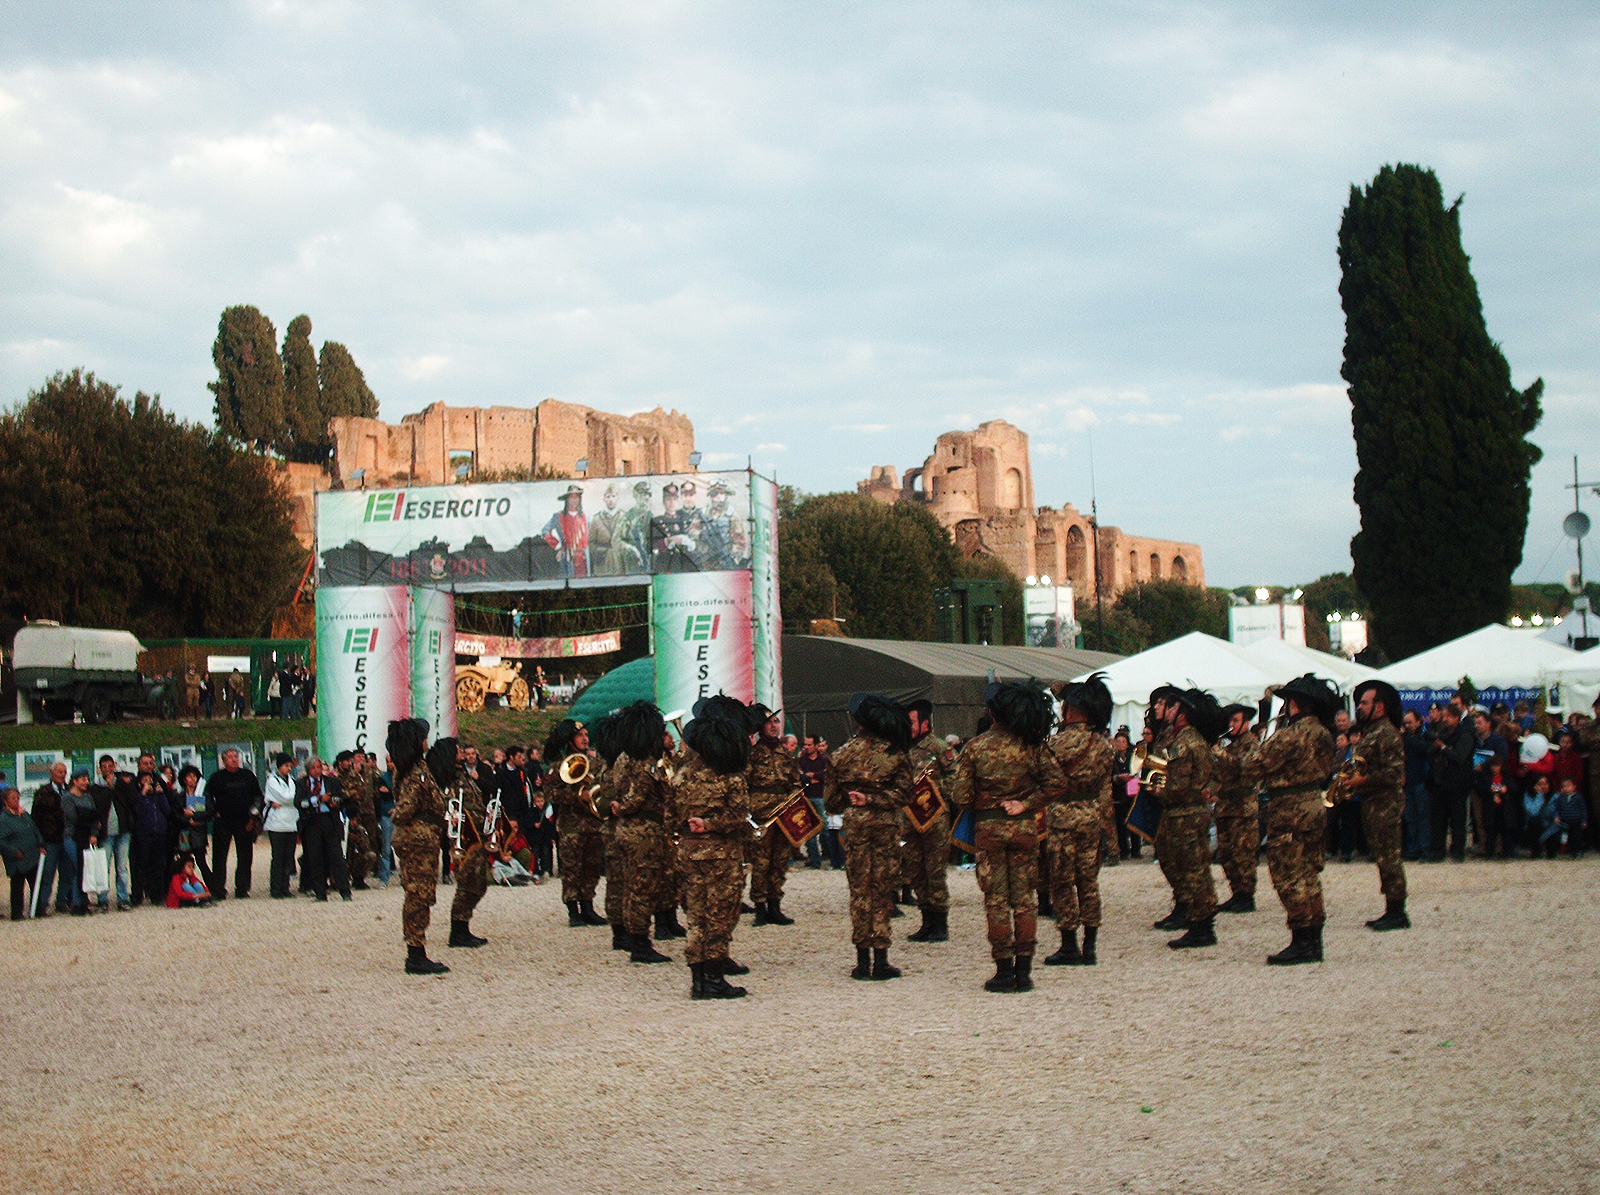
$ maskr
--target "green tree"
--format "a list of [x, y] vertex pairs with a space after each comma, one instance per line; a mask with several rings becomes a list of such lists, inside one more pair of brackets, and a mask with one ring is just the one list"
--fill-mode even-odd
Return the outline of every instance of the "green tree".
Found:
[[177, 420], [161, 408], [159, 398], [137, 393], [131, 402], [119, 397], [117, 387], [79, 370], [53, 376], [18, 408], [0, 417], [0, 556], [14, 565], [0, 574], [0, 616], [129, 629], [148, 637], [254, 635], [297, 580], [306, 555], [293, 535], [290, 508], [268, 461], [221, 433]]
[[326, 458], [328, 447], [327, 423], [319, 380], [317, 354], [311, 342], [312, 323], [308, 315], [301, 314], [288, 324], [282, 352], [284, 374], [286, 420], [290, 439], [289, 454], [295, 460], [320, 462]]
[[1526, 438], [1541, 418], [1542, 379], [1520, 391], [1513, 387], [1509, 366], [1485, 327], [1479, 295], [1461, 242], [1460, 199], [1446, 208], [1436, 175], [1416, 165], [1386, 166], [1365, 190], [1353, 186], [1340, 228], [1341, 298], [1347, 321], [1342, 377], [1348, 382], [1359, 468], [1353, 489], [1362, 524], [1351, 545], [1355, 581], [1371, 603], [1371, 635], [1388, 655], [1399, 659], [1507, 616], [1512, 574], [1521, 560], [1529, 507], [1531, 468], [1542, 454]]
[[322, 347], [319, 365], [319, 374], [322, 396], [322, 409], [325, 420], [337, 416], [377, 417], [378, 411], [378, 400], [367, 384], [363, 374], [347, 348], [339, 342], [327, 341]]
[[224, 435], [256, 446], [281, 445], [286, 439], [284, 376], [273, 323], [254, 306], [240, 305], [223, 310], [212, 355], [219, 379], [207, 385], [214, 395], [217, 427]]

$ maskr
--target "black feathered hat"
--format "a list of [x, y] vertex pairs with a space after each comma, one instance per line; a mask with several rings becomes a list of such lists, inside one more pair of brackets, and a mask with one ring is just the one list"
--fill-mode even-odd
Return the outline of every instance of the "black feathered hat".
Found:
[[623, 749], [618, 737], [618, 713], [612, 713], [599, 718], [589, 726], [591, 745], [608, 766], [613, 765]]
[[407, 718], [389, 722], [386, 739], [386, 750], [392, 761], [396, 778], [407, 776], [422, 757], [427, 745], [428, 723], [421, 718]]
[[457, 739], [450, 737], [438, 739], [425, 753], [427, 766], [435, 781], [442, 789], [454, 784], [457, 774]]
[[742, 772], [749, 764], [750, 740], [742, 722], [712, 714], [695, 718], [684, 727], [684, 743], [699, 755], [714, 772], [720, 775], [730, 775]]
[[1031, 685], [1018, 682], [991, 682], [985, 689], [984, 702], [995, 723], [1030, 745], [1042, 744], [1049, 735], [1054, 719], [1052, 706], [1048, 697], [1043, 691]]
[[849, 707], [850, 716], [862, 729], [887, 743], [892, 751], [902, 753], [908, 751], [911, 741], [911, 729], [909, 717], [904, 707], [890, 699], [879, 694], [857, 693], [850, 698]]
[[1211, 694], [1199, 689], [1190, 689], [1182, 692], [1173, 699], [1186, 716], [1188, 723], [1210, 742], [1214, 742], [1226, 731], [1227, 722], [1217, 701]]
[[1095, 730], [1103, 733], [1108, 730], [1115, 703], [1106, 681], [1106, 673], [1098, 672], [1080, 681], [1059, 684], [1051, 687], [1061, 701], [1064, 709], [1075, 708], [1081, 711]]
[[1302, 708], [1313, 713], [1320, 720], [1327, 721], [1342, 704], [1342, 700], [1336, 688], [1329, 682], [1309, 672], [1286, 683], [1278, 688], [1276, 695], [1281, 700], [1295, 699]]
[[1358, 684], [1353, 691], [1353, 697], [1358, 706], [1365, 692], [1374, 691], [1375, 699], [1384, 703], [1386, 718], [1398, 728], [1402, 722], [1401, 698], [1396, 688], [1387, 682], [1376, 679], [1369, 679]]
[[659, 709], [651, 702], [639, 701], [621, 710], [616, 716], [615, 733], [621, 752], [625, 752], [631, 760], [648, 763], [658, 759], [662, 753], [665, 730], [665, 721]]
[[561, 760], [573, 752], [573, 741], [579, 731], [583, 729], [582, 724], [571, 719], [562, 719], [551, 731], [545, 742], [543, 752], [544, 762], [551, 767], [557, 767]]

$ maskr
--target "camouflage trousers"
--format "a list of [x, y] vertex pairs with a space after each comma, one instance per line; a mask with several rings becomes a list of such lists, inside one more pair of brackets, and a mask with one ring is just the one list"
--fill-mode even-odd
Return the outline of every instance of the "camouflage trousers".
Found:
[[597, 829], [563, 830], [558, 841], [558, 855], [562, 884], [562, 899], [564, 903], [593, 901], [604, 866], [604, 834]]
[[1254, 895], [1257, 885], [1260, 826], [1256, 802], [1252, 797], [1245, 806], [1224, 805], [1219, 802], [1214, 812], [1217, 837], [1217, 855], [1232, 895]]
[[1037, 825], [1032, 814], [1015, 817], [982, 817], [977, 821], [975, 837], [977, 881], [984, 896], [988, 938], [994, 960], [1034, 957], [1037, 938], [1037, 897], [1039, 846]]
[[916, 895], [918, 906], [924, 910], [947, 911], [950, 905], [947, 874], [950, 846], [951, 821], [947, 813], [942, 813], [926, 831], [919, 832], [907, 821], [903, 829], [904, 843], [901, 853], [903, 883], [909, 883]]
[[481, 842], [473, 845], [466, 850], [455, 867], [455, 892], [451, 903], [450, 920], [465, 922], [469, 921], [487, 889], [489, 881], [489, 865], [487, 852]]
[[775, 824], [766, 828], [760, 837], [749, 844], [747, 854], [750, 864], [749, 897], [753, 904], [782, 900], [789, 864], [793, 848], [785, 834]]
[[1212, 874], [1209, 836], [1210, 812], [1205, 806], [1186, 806], [1163, 811], [1155, 839], [1159, 863], [1172, 888], [1177, 906], [1189, 921], [1206, 921], [1214, 917], [1217, 905], [1215, 887]]
[[377, 857], [375, 845], [379, 839], [370, 836], [360, 817], [350, 817], [348, 824], [348, 840], [346, 846], [346, 854], [348, 873], [352, 883], [364, 883], [376, 867]]
[[402, 925], [404, 940], [408, 947], [425, 945], [426, 932], [429, 924], [431, 907], [435, 903], [440, 851], [440, 832], [435, 826], [424, 824], [413, 824], [395, 828], [392, 842], [399, 862], [401, 880], [404, 891], [402, 907]]
[[1102, 919], [1101, 900], [1098, 880], [1103, 832], [1101, 813], [1097, 802], [1075, 802], [1055, 806], [1050, 811], [1046, 847], [1050, 865], [1052, 908], [1057, 925], [1063, 932], [1076, 930], [1080, 925], [1098, 927]]
[[1286, 912], [1288, 926], [1292, 929], [1321, 926], [1325, 920], [1320, 874], [1324, 865], [1326, 824], [1326, 811], [1319, 791], [1272, 798], [1267, 810], [1267, 845], [1269, 874]]
[[728, 958], [734, 929], [738, 920], [743, 886], [742, 849], [732, 845], [725, 855], [711, 854], [704, 849], [707, 844], [696, 844], [698, 849], [681, 852], [680, 861], [684, 882], [686, 929], [685, 962], [691, 964]]
[[619, 851], [613, 861], [613, 871], [607, 878], [608, 895], [615, 877], [623, 893], [620, 925], [628, 932], [637, 935], [649, 935], [652, 915], [665, 905], [668, 886], [669, 842], [662, 824], [639, 818], [622, 820], [615, 839]]
[[852, 807], [846, 812], [841, 836], [845, 852], [852, 940], [855, 946], [887, 949], [890, 944], [890, 924], [899, 872], [899, 813]]
[[606, 881], [604, 901], [604, 914], [610, 924], [618, 926], [622, 925], [625, 902], [625, 883], [621, 859], [622, 849], [617, 842], [617, 822], [614, 818], [607, 821], [603, 837], [604, 847], [604, 869]]
[[1388, 900], [1401, 901], [1407, 896], [1406, 880], [1402, 857], [1402, 817], [1405, 797], [1400, 792], [1371, 797], [1363, 796], [1360, 803], [1361, 821], [1370, 852], [1378, 870], [1381, 894]]

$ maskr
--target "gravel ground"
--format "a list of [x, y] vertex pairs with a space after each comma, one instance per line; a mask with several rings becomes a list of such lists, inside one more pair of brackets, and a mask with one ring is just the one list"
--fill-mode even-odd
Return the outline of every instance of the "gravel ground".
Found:
[[1370, 866], [1330, 864], [1327, 964], [1277, 970], [1262, 961], [1288, 938], [1263, 867], [1260, 913], [1219, 919], [1219, 947], [1175, 956], [1148, 924], [1167, 910], [1167, 889], [1154, 865], [1134, 862], [1103, 873], [1107, 920], [1097, 969], [1038, 967], [1033, 994], [989, 995], [980, 901], [972, 874], [953, 872], [952, 942], [893, 949], [906, 977], [886, 984], [852, 982], [843, 875], [799, 870], [790, 880], [791, 928], [740, 926], [733, 953], [753, 968], [745, 1001], [691, 1003], [683, 964], [644, 967], [609, 951], [608, 929], [567, 929], [556, 886], [490, 891], [474, 924], [492, 943], [477, 951], [443, 949], [448, 887], [435, 914], [434, 953], [456, 968], [437, 980], [402, 975], [398, 886], [327, 904], [257, 898], [190, 913], [160, 909], [6, 926], [0, 976], [16, 1011], [5, 1023], [1, 1172], [7, 1192], [333, 1192], [807, 1190], [1010, 1191], [1600, 1191], [1597, 866], [1593, 860], [1414, 866], [1411, 932], [1373, 935], [1360, 922], [1382, 910]]

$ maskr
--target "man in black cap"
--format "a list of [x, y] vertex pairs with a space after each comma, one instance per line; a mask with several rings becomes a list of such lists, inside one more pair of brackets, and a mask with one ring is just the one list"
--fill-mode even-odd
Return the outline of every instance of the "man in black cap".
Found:
[[1341, 702], [1337, 692], [1325, 681], [1308, 673], [1280, 687], [1276, 695], [1285, 702], [1285, 724], [1247, 753], [1240, 765], [1244, 782], [1268, 787], [1268, 872], [1283, 903], [1292, 937], [1291, 945], [1266, 960], [1275, 966], [1322, 961], [1322, 928], [1325, 917], [1320, 877], [1325, 857], [1326, 812], [1322, 796], [1333, 768], [1334, 742], [1328, 723]]
[[1239, 763], [1258, 741], [1250, 724], [1257, 710], [1251, 706], [1235, 702], [1220, 711], [1228, 720], [1227, 738], [1213, 749], [1212, 782], [1218, 858], [1230, 886], [1230, 899], [1219, 907], [1218, 912], [1232, 914], [1254, 912], [1260, 837], [1259, 812], [1255, 786], [1243, 782]]
[[[756, 740], [751, 747], [747, 775], [747, 786], [753, 817], [763, 825], [804, 788], [796, 761], [782, 745], [783, 721], [780, 713], [756, 702], [746, 708], [747, 725], [755, 727]], [[792, 848], [788, 838], [774, 823], [752, 842], [750, 849], [749, 899], [755, 908], [755, 925], [793, 925], [793, 919], [782, 912], [781, 905]]]
[[1378, 870], [1381, 890], [1387, 905], [1383, 916], [1367, 921], [1368, 927], [1379, 932], [1410, 927], [1405, 905], [1407, 892], [1401, 838], [1404, 803], [1405, 749], [1399, 729], [1402, 714], [1398, 692], [1386, 682], [1368, 679], [1354, 689], [1361, 737], [1353, 757], [1352, 772], [1345, 785], [1359, 796], [1361, 820], [1368, 846]]
[[1164, 785], [1155, 790], [1163, 811], [1156, 835], [1157, 860], [1173, 888], [1175, 907], [1184, 917], [1187, 932], [1167, 944], [1175, 950], [1216, 945], [1214, 922], [1217, 905], [1214, 881], [1211, 873], [1210, 814], [1204, 798], [1212, 764], [1212, 746], [1221, 729], [1220, 711], [1211, 695], [1193, 689], [1183, 691], [1165, 701], [1173, 734], [1166, 748], [1168, 761]]

